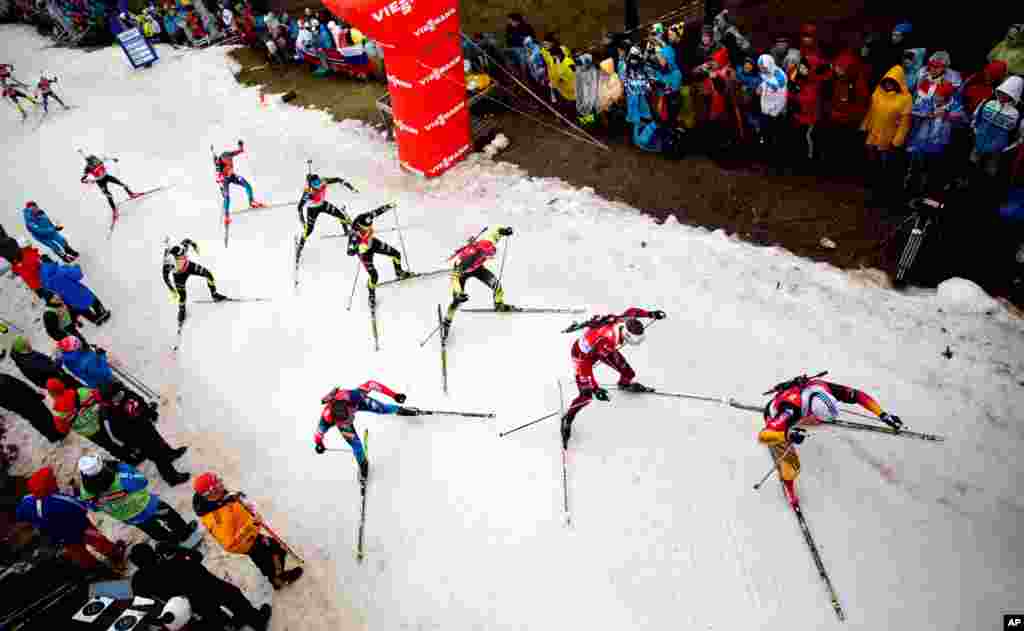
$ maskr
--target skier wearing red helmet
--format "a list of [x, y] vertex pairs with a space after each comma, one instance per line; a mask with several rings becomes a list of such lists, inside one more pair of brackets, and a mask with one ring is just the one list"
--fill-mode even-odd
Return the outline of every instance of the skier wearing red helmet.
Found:
[[[593, 318], [579, 327], [585, 329], [583, 335], [573, 343], [571, 354], [575, 367], [576, 382], [580, 393], [571, 403], [569, 409], [562, 417], [561, 430], [563, 448], [567, 448], [573, 421], [577, 413], [595, 397], [602, 401], [608, 401], [607, 391], [600, 387], [593, 375], [594, 364], [600, 362], [612, 367], [621, 375], [618, 384], [620, 389], [631, 392], [648, 392], [653, 389], [633, 381], [635, 373], [619, 350], [626, 344], [637, 345], [643, 341], [645, 328], [638, 318], [665, 319], [666, 313], [660, 310], [650, 311], [633, 307], [618, 315], [606, 315]], [[569, 328], [571, 332], [579, 328]]]
[[383, 384], [370, 380], [355, 389], [334, 388], [320, 400], [324, 406], [321, 413], [317, 429], [314, 435], [315, 451], [318, 455], [327, 451], [322, 439], [330, 428], [337, 427], [346, 441], [351, 447], [363, 480], [368, 477], [369, 467], [363, 445], [354, 426], [355, 412], [371, 412], [377, 414], [396, 414], [402, 416], [415, 416], [419, 414], [419, 410], [381, 402], [369, 396], [369, 392], [378, 392], [391, 398], [401, 405], [407, 399], [405, 394], [395, 392]]

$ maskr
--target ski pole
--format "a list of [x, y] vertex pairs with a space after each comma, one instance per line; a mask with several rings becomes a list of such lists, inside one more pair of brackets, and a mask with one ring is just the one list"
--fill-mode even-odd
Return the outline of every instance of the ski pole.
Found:
[[778, 459], [775, 459], [771, 468], [762, 478], [760, 481], [753, 486], [754, 490], [758, 490], [771, 475], [779, 469], [779, 463], [786, 457], [793, 447], [793, 443], [790, 443], [779, 457]]
[[[562, 410], [560, 409], [535, 420], [525, 424], [504, 432], [499, 433], [499, 437], [503, 437], [520, 430], [555, 416], [562, 414]], [[581, 403], [570, 407], [570, 411], [582, 407], [583, 403]]]
[[256, 516], [260, 521], [260, 526], [289, 553], [298, 560], [301, 564], [305, 564], [304, 559], [283, 539], [266, 523], [262, 516]]
[[502, 263], [501, 264], [497, 287], [501, 288], [501, 282], [503, 277], [503, 273], [508, 252], [511, 242], [511, 236], [509, 236], [503, 251]]
[[357, 272], [353, 280], [353, 284], [348, 303], [347, 310], [351, 310], [352, 306], [357, 283], [361, 268], [357, 259]]
[[394, 213], [395, 223], [395, 229], [398, 233], [398, 235], [402, 249], [402, 255], [407, 269], [411, 269], [411, 264], [408, 257], [403, 234], [401, 230], [400, 221], [397, 211], [397, 204], [394, 204], [392, 211]]
[[441, 327], [440, 322], [420, 344], [420, 348], [421, 347], [425, 346], [428, 341], [439, 331]]
[[445, 415], [466, 417], [475, 418], [494, 418], [497, 416], [492, 412], [488, 413], [466, 412], [453, 411], [431, 410], [427, 410], [419, 409], [419, 415]]
[[520, 430], [545, 420], [552, 417], [560, 414], [560, 409], [555, 411], [530, 422], [507, 431], [499, 433], [499, 437], [503, 437]]

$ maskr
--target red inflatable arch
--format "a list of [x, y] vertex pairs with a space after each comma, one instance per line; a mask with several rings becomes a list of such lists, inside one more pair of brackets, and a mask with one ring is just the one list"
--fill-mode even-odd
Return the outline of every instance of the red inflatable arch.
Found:
[[471, 148], [470, 120], [466, 100], [465, 81], [457, 0], [324, 0], [326, 7], [379, 44], [384, 51], [400, 163], [404, 168], [427, 177], [435, 177], [442, 174], [468, 154]]

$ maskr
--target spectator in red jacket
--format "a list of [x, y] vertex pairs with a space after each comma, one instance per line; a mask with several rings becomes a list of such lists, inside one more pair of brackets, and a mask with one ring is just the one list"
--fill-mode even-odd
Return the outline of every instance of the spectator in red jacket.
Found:
[[825, 100], [823, 124], [820, 146], [823, 154], [831, 161], [836, 163], [849, 164], [850, 157], [860, 155], [862, 142], [859, 135], [859, 126], [868, 111], [871, 99], [868, 84], [868, 70], [855, 51], [845, 50], [837, 56], [833, 65], [831, 81], [824, 84], [824, 93], [828, 96]]
[[794, 165], [811, 164], [817, 155], [815, 144], [817, 129], [823, 114], [822, 86], [831, 78], [832, 68], [819, 50], [816, 37], [816, 27], [812, 24], [806, 24], [801, 27], [800, 48], [801, 60], [796, 66], [790, 79], [791, 85], [790, 95], [792, 160]]
[[31, 246], [26, 246], [17, 253], [17, 258], [11, 261], [12, 269], [25, 283], [34, 292], [41, 298], [47, 300], [52, 293], [42, 287], [40, 276], [40, 271], [41, 257], [37, 249]]

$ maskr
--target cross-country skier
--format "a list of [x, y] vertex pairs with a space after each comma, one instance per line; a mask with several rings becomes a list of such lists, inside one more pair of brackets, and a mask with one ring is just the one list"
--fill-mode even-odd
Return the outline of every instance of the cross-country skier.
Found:
[[27, 100], [37, 106], [38, 102], [30, 96], [10, 85], [4, 84], [3, 87], [3, 97], [8, 99], [13, 103], [20, 113], [24, 122], [27, 118], [29, 116], [19, 101], [22, 99]]
[[800, 462], [795, 446], [802, 443], [807, 435], [803, 426], [811, 426], [837, 419], [839, 411], [838, 402], [859, 405], [873, 413], [883, 422], [895, 430], [899, 430], [903, 424], [899, 417], [883, 411], [878, 403], [869, 395], [859, 390], [847, 386], [802, 376], [777, 386], [775, 396], [767, 404], [764, 411], [765, 427], [757, 436], [760, 442], [770, 447], [772, 455], [776, 461], [787, 499], [794, 508], [799, 504], [793, 483], [800, 472]]
[[496, 254], [496, 245], [501, 238], [513, 235], [513, 228], [505, 226], [496, 226], [479, 238], [472, 239], [456, 251], [449, 260], [453, 261], [452, 286], [453, 298], [443, 322], [442, 337], [447, 338], [453, 317], [458, 307], [470, 299], [465, 291], [465, 282], [470, 278], [476, 278], [493, 290], [494, 307], [496, 311], [509, 311], [515, 308], [504, 302], [504, 291], [498, 279], [485, 265], [486, 261]]
[[190, 276], [197, 276], [205, 278], [212, 298], [216, 303], [228, 299], [217, 291], [215, 278], [209, 270], [188, 258], [188, 252], [190, 248], [199, 253], [197, 244], [190, 239], [186, 238], [180, 244], [168, 247], [164, 252], [164, 261], [162, 271], [163, 280], [172, 293], [172, 301], [178, 305], [178, 321], [179, 325], [183, 323], [186, 317], [186, 301], [187, 297], [186, 282]]
[[636, 393], [648, 392], [653, 389], [634, 381], [635, 373], [619, 349], [626, 345], [637, 345], [643, 342], [645, 328], [638, 318], [663, 319], [667, 316], [663, 310], [650, 311], [633, 307], [618, 315], [612, 314], [593, 318], [585, 325], [583, 334], [574, 342], [571, 351], [579, 393], [561, 419], [561, 432], [563, 448], [567, 448], [573, 420], [580, 410], [595, 397], [601, 401], [608, 401], [608, 392], [600, 387], [593, 374], [593, 367], [597, 361], [614, 368], [620, 375], [618, 389]]
[[9, 64], [0, 64], [0, 85], [6, 85], [8, 81], [15, 82], [17, 81], [12, 78], [13, 65]]
[[323, 454], [326, 450], [323, 441], [324, 436], [331, 427], [337, 427], [346, 441], [350, 445], [359, 468], [361, 479], [365, 480], [369, 472], [369, 466], [362, 443], [354, 424], [355, 413], [360, 411], [381, 414], [395, 414], [401, 416], [416, 416], [420, 412], [416, 409], [403, 407], [399, 405], [383, 403], [369, 396], [369, 392], [378, 392], [390, 397], [399, 404], [405, 403], [406, 395], [395, 392], [386, 386], [371, 380], [354, 389], [342, 389], [335, 387], [320, 401], [324, 405], [314, 437], [314, 446], [316, 454]]
[[27, 201], [22, 212], [26, 227], [33, 237], [51, 250], [60, 258], [69, 264], [79, 257], [79, 253], [70, 246], [61, 232], [65, 228], [61, 225], [53, 223], [44, 211], [39, 207], [35, 201]]
[[327, 201], [327, 186], [331, 184], [341, 184], [353, 192], [358, 192], [349, 182], [339, 177], [322, 178], [316, 174], [308, 174], [307, 179], [307, 185], [298, 204], [298, 214], [302, 228], [302, 233], [297, 248], [297, 257], [300, 256], [307, 239], [313, 232], [318, 215], [322, 213], [336, 218], [341, 222], [344, 235], [349, 235], [349, 225], [353, 222], [346, 213], [344, 206], [340, 209]]
[[95, 155], [89, 155], [85, 158], [86, 162], [83, 175], [80, 181], [84, 183], [92, 182], [98, 186], [106, 198], [113, 212], [117, 214], [117, 208], [112, 195], [108, 188], [109, 184], [116, 184], [125, 190], [132, 200], [142, 195], [134, 192], [117, 178], [108, 173], [106, 164], [110, 161], [118, 162], [118, 158], [101, 158]]
[[401, 262], [401, 254], [394, 248], [374, 236], [373, 220], [395, 207], [395, 203], [388, 203], [373, 210], [362, 213], [353, 219], [350, 226], [348, 248], [347, 252], [349, 256], [358, 255], [369, 276], [368, 287], [373, 298], [379, 277], [373, 262], [374, 254], [381, 254], [391, 259], [397, 279], [401, 280], [412, 276], [411, 272], [402, 269]]
[[52, 97], [66, 110], [70, 109], [53, 90], [52, 85], [58, 81], [57, 77], [48, 78], [43, 74], [37, 84], [37, 90], [38, 94], [42, 99], [44, 112], [48, 112], [48, 100]]
[[250, 208], [264, 207], [262, 203], [254, 200], [252, 187], [246, 179], [235, 173], [233, 160], [239, 155], [244, 153], [244, 142], [239, 139], [237, 151], [226, 151], [213, 158], [214, 163], [217, 173], [217, 181], [221, 188], [223, 199], [225, 220], [226, 224], [231, 222], [229, 213], [230, 207], [230, 185], [234, 184], [243, 187], [248, 197]]

